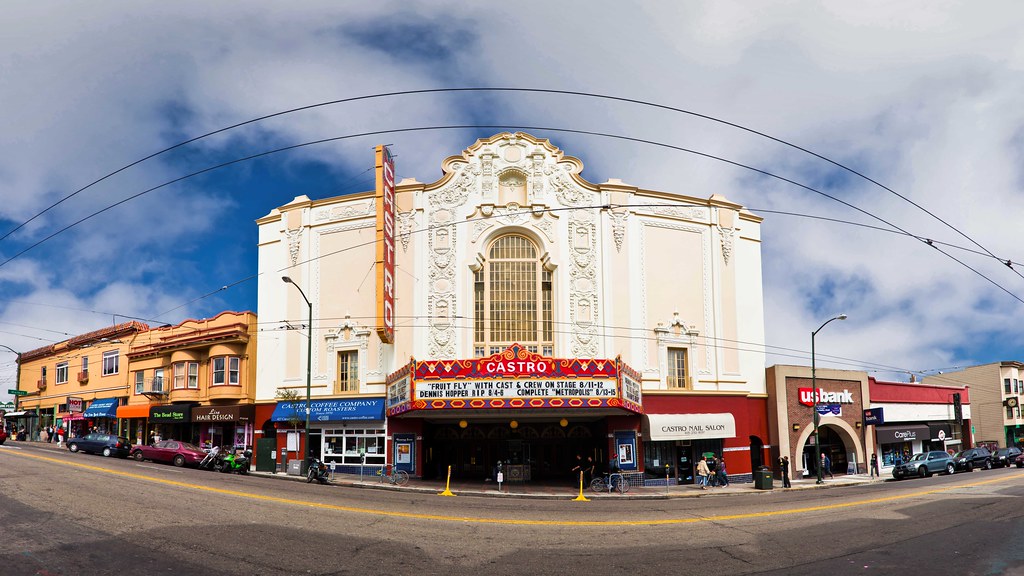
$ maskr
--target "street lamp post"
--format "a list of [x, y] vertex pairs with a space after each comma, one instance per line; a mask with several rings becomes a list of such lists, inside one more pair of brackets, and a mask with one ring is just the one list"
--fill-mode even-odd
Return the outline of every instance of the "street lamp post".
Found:
[[[4, 348], [16, 355], [16, 362], [17, 366], [16, 370], [15, 389], [20, 390], [20, 381], [21, 359], [21, 354], [8, 346], [1, 344], [0, 343], [0, 347]], [[15, 412], [18, 410], [20, 396], [16, 395], [14, 397]]]
[[812, 392], [814, 400], [813, 405], [813, 420], [815, 440], [815, 464], [817, 471], [817, 477], [816, 484], [823, 484], [823, 473], [821, 463], [821, 454], [819, 430], [819, 423], [820, 419], [819, 406], [820, 395], [816, 383], [815, 348], [815, 337], [818, 332], [823, 329], [826, 325], [835, 320], [846, 320], [847, 314], [839, 314], [825, 322], [811, 333], [811, 351], [812, 373]]
[[294, 286], [298, 290], [308, 306], [308, 332], [307, 355], [306, 386], [305, 429], [305, 450], [306, 454], [303, 455], [301, 467], [301, 474], [305, 475], [309, 465], [310, 435], [310, 423], [311, 367], [312, 344], [313, 338], [312, 326], [313, 316], [313, 307], [311, 302], [306, 296], [301, 288], [289, 276], [282, 276], [283, 281]]

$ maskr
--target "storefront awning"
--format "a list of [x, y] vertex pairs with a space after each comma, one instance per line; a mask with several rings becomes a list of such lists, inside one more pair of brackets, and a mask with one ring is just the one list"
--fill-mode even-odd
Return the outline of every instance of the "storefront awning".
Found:
[[[350, 420], [384, 420], [384, 398], [378, 399], [349, 399], [315, 400], [310, 402], [310, 421], [320, 422]], [[278, 422], [284, 422], [294, 420], [305, 421], [305, 415], [306, 401], [279, 402], [271, 416], [271, 421]]]
[[875, 429], [875, 434], [879, 444], [887, 444], [928, 440], [930, 437], [930, 430], [928, 426], [924, 425], [894, 425], [892, 426], [877, 426]]
[[84, 418], [81, 413], [61, 413], [56, 415], [56, 418], [60, 419], [63, 421], [72, 421], [83, 420]]
[[150, 411], [150, 404], [140, 404], [138, 405], [129, 405], [117, 407], [116, 414], [116, 418], [148, 418]]
[[115, 418], [119, 399], [117, 398], [103, 398], [94, 400], [86, 410], [82, 414], [83, 418]]
[[16, 411], [12, 412], [8, 412], [3, 416], [6, 418], [14, 418], [31, 416], [35, 415], [35, 411]]
[[701, 413], [699, 414], [647, 414], [645, 418], [645, 433], [648, 440], [659, 441], [732, 438], [736, 436], [735, 417], [730, 413]]

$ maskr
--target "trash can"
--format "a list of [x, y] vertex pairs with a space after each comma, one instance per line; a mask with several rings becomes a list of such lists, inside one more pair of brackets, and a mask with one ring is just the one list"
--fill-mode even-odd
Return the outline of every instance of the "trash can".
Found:
[[754, 481], [754, 488], [760, 490], [773, 490], [773, 481], [771, 469], [765, 466], [762, 466], [755, 470], [753, 475]]

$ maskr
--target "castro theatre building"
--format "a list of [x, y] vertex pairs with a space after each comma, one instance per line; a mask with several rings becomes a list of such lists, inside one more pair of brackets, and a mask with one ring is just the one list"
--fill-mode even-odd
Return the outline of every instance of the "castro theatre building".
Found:
[[[293, 458], [308, 448], [345, 472], [359, 473], [357, 464], [398, 466], [421, 478], [441, 477], [451, 467], [453, 479], [492, 479], [500, 461], [506, 481], [568, 481], [577, 456], [630, 472], [634, 482], [692, 482], [695, 459], [705, 453], [725, 454], [730, 474], [741, 479], [766, 460], [769, 451], [764, 355], [735, 343], [764, 341], [759, 217], [715, 193], [700, 197], [646, 190], [613, 179], [599, 185], [582, 178], [583, 164], [546, 140], [522, 133], [502, 133], [479, 141], [441, 163], [442, 178], [430, 184], [407, 178], [395, 184], [387, 150], [378, 150], [378, 191], [317, 200], [299, 196], [259, 220], [259, 310], [262, 326], [258, 342], [257, 429]], [[307, 365], [315, 409], [308, 441], [296, 429], [295, 406], [279, 399], [290, 391], [305, 399]]]

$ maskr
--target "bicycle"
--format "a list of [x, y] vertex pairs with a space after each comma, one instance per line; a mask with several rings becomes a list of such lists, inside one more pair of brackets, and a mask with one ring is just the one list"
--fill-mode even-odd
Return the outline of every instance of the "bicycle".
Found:
[[377, 474], [381, 483], [388, 482], [393, 485], [404, 486], [409, 481], [409, 473], [403, 470], [400, 470], [393, 466], [391, 466], [390, 474], [383, 468], [379, 469], [376, 474]]
[[621, 494], [628, 492], [630, 485], [622, 473], [612, 473], [602, 476], [594, 477], [590, 485], [591, 490], [596, 493], [617, 491]]

